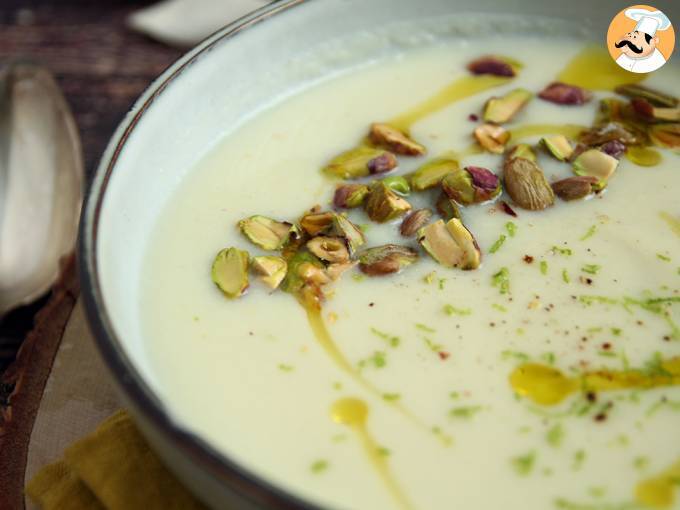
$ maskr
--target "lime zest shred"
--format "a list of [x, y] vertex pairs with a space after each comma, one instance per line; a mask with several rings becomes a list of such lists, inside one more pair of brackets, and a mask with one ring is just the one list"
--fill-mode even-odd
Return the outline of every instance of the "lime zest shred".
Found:
[[510, 289], [509, 272], [508, 267], [502, 267], [498, 272], [492, 275], [492, 286], [497, 287], [502, 295], [509, 293]]
[[450, 316], [456, 315], [457, 316], [466, 316], [472, 314], [472, 310], [469, 308], [459, 308], [454, 306], [450, 304], [446, 304], [443, 308], [444, 313]]
[[587, 231], [579, 240], [584, 241], [594, 236], [597, 231], [597, 225], [591, 225]]
[[511, 221], [510, 221], [505, 224], [506, 231], [507, 231], [509, 236], [511, 237], [515, 237], [517, 231], [517, 227], [516, 224]]
[[499, 237], [490, 248], [488, 252], [492, 254], [497, 252], [502, 246], [506, 240], [507, 239], [506, 235], [502, 234]]

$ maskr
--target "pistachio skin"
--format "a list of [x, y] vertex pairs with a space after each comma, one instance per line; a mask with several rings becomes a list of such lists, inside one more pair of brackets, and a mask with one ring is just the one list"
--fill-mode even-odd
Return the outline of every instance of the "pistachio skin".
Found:
[[445, 221], [449, 221], [450, 219], [455, 218], [461, 219], [462, 218], [460, 210], [456, 201], [448, 197], [448, 195], [442, 191], [437, 200], [435, 206], [438, 213]]
[[522, 208], [530, 210], [541, 210], [554, 205], [554, 193], [551, 187], [547, 181], [542, 171], [535, 162], [524, 158], [514, 158], [504, 163], [504, 179], [506, 191], [517, 205]]
[[418, 258], [417, 252], [411, 248], [392, 244], [388, 244], [382, 246], [371, 248], [361, 253], [359, 257], [359, 266], [361, 271], [370, 276], [379, 276], [396, 273], [415, 262]]
[[467, 64], [467, 68], [472, 74], [479, 75], [485, 74], [490, 75], [504, 77], [514, 77], [516, 74], [516, 69], [517, 65], [513, 66], [513, 62], [499, 57], [488, 55], [477, 59]]
[[247, 251], [240, 250], [232, 247], [220, 251], [216, 256], [213, 262], [211, 270], [211, 276], [213, 281], [226, 297], [231, 298], [237, 298], [243, 295], [249, 286], [248, 270], [250, 257]]
[[371, 220], [380, 223], [388, 222], [403, 215], [411, 209], [411, 205], [407, 201], [400, 197], [385, 185], [384, 182], [376, 182], [371, 187], [369, 196], [365, 204], [365, 211]]
[[544, 88], [538, 95], [541, 99], [561, 105], [582, 105], [589, 101], [592, 97], [591, 93], [582, 88], [560, 82], [553, 82]]
[[646, 100], [654, 106], [660, 107], [673, 108], [678, 106], [679, 102], [678, 98], [668, 95], [664, 93], [639, 84], [625, 84], [615, 88], [615, 92], [632, 99], [638, 98]]

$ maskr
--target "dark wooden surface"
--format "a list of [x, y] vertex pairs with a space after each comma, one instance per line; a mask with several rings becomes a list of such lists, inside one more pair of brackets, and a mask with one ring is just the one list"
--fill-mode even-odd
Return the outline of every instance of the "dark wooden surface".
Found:
[[[125, 21], [130, 12], [151, 2], [145, 1], [119, 0], [0, 0], [0, 65], [15, 60], [28, 60], [42, 64], [55, 75], [73, 111], [78, 124], [83, 145], [88, 183], [109, 137], [134, 100], [152, 80], [180, 55], [181, 51], [153, 41], [126, 28]], [[0, 321], [0, 374], [13, 359], [19, 344], [31, 326], [33, 317], [43, 304], [44, 300], [35, 305], [15, 311]]]

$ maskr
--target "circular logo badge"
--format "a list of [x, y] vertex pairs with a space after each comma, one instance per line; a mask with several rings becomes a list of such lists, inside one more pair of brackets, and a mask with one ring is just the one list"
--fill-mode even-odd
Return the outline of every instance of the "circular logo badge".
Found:
[[645, 5], [634, 5], [621, 11], [615, 16], [610, 24], [607, 35], [607, 48], [611, 56], [620, 67], [628, 71], [636, 73], [648, 73], [656, 70], [663, 66], [671, 57], [675, 42], [675, 33], [670, 20], [663, 12], [651, 6]]

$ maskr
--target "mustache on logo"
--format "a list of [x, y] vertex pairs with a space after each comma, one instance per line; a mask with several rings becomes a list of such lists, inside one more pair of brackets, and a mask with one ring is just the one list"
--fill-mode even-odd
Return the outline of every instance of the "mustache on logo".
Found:
[[616, 48], [620, 48], [624, 46], [628, 46], [629, 49], [635, 53], [638, 54], [642, 53], [643, 49], [633, 44], [631, 41], [624, 39], [614, 44]]

